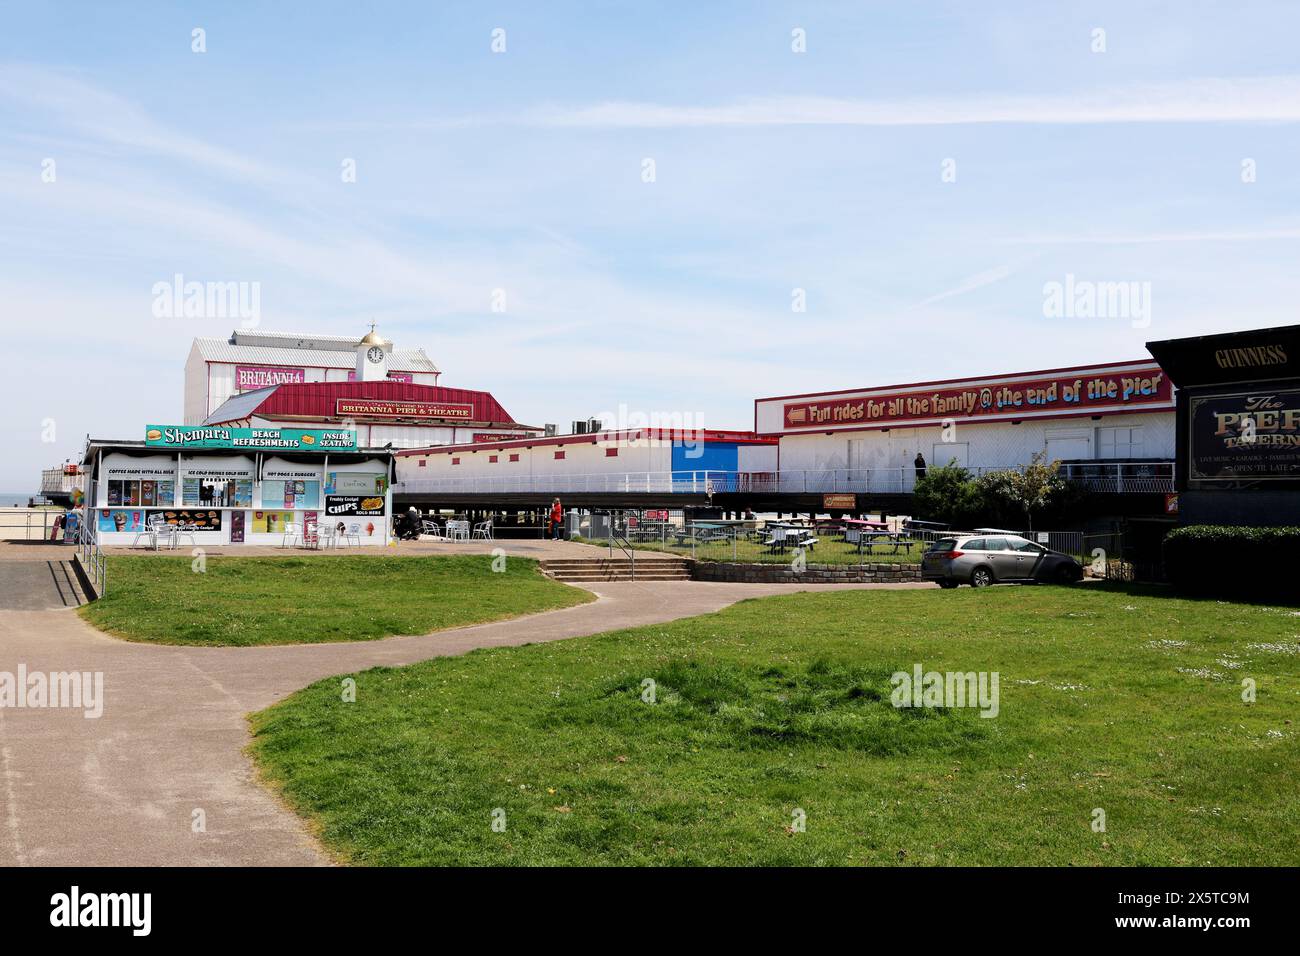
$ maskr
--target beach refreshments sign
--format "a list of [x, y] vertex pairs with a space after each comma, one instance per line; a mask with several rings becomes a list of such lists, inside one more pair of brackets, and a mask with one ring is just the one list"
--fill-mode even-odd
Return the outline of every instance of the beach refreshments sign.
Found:
[[1038, 416], [1150, 407], [1172, 408], [1172, 384], [1159, 367], [1153, 363], [1109, 374], [1101, 369], [1042, 378], [982, 383], [977, 381], [897, 392], [876, 392], [855, 396], [825, 395], [784, 404], [783, 419], [786, 430], [884, 427], [948, 420], [1004, 420]]
[[1290, 389], [1196, 397], [1189, 402], [1190, 438], [1190, 460], [1189, 479], [1200, 482], [1251, 480], [1295, 480], [1300, 477], [1300, 390]]
[[355, 431], [347, 430], [297, 429], [279, 428], [239, 428], [203, 426], [148, 425], [146, 433], [146, 445], [168, 449], [211, 448], [246, 450], [328, 451], [335, 450], [354, 450], [357, 446]]

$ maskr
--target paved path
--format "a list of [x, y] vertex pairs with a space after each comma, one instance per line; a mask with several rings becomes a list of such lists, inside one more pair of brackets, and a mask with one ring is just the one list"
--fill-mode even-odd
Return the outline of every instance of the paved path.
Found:
[[[484, 647], [546, 641], [711, 612], [746, 597], [859, 586], [774, 586], [681, 582], [592, 584], [600, 600], [586, 605], [496, 623], [374, 642], [246, 648], [169, 647], [127, 643], [98, 633], [70, 610], [0, 610], [0, 671], [102, 671], [105, 683], [103, 717], [87, 720], [80, 710], [0, 708], [0, 865], [313, 865], [328, 862], [299, 819], [258, 783], [243, 750], [250, 741], [245, 717], [315, 680], [379, 665], [401, 665]], [[206, 832], [192, 832], [196, 810], [204, 814]]]

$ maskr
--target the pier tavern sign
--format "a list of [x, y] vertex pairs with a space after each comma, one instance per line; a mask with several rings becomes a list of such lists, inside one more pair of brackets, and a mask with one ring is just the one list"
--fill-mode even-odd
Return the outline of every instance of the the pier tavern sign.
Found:
[[1152, 342], [1146, 346], [1177, 387], [1177, 444], [1176, 481], [1180, 496], [1180, 514], [1182, 522], [1269, 525], [1300, 524], [1300, 325], [1279, 328]]

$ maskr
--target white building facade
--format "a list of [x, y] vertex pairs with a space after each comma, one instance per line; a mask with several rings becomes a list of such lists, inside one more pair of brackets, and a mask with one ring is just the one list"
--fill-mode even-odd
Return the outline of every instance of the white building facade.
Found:
[[[185, 366], [184, 397], [184, 424], [200, 424], [232, 397], [274, 385], [320, 382], [348, 382], [357, 380], [357, 338], [236, 329], [228, 339], [195, 338]], [[412, 384], [438, 385], [441, 372], [422, 349], [396, 349], [389, 346], [384, 375], [391, 380]]]
[[457, 491], [562, 493], [569, 491], [614, 492], [657, 492], [689, 490], [706, 494], [712, 481], [719, 491], [729, 489], [729, 477], [741, 472], [772, 474], [776, 470], [777, 450], [776, 439], [756, 437], [750, 433], [706, 430], [632, 429], [551, 437], [479, 443], [396, 452], [396, 475], [401, 490], [412, 493]]
[[1149, 360], [950, 380], [762, 398], [755, 401], [755, 433], [779, 438], [779, 465], [783, 486], [793, 486], [802, 476], [809, 490], [832, 485], [867, 491], [909, 492], [915, 481], [918, 453], [927, 468], [954, 462], [976, 473], [1025, 465], [1037, 454], [1065, 463], [1068, 473], [1105, 475], [1108, 464], [1118, 473], [1149, 472], [1175, 456], [1174, 388], [1157, 364]]

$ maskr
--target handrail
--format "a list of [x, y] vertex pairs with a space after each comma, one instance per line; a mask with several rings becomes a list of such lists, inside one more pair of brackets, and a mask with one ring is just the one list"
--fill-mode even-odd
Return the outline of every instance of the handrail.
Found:
[[77, 548], [80, 562], [95, 589], [97, 596], [102, 598], [106, 592], [106, 559], [103, 553], [93, 523], [88, 520], [82, 520], [78, 526]]
[[[614, 544], [617, 544], [621, 551], [626, 555], [629, 562], [630, 579], [635, 581], [635, 551], [626, 533], [627, 523], [626, 512], [611, 512], [608, 528], [611, 558]], [[620, 517], [622, 521], [623, 534], [616, 534]]]

